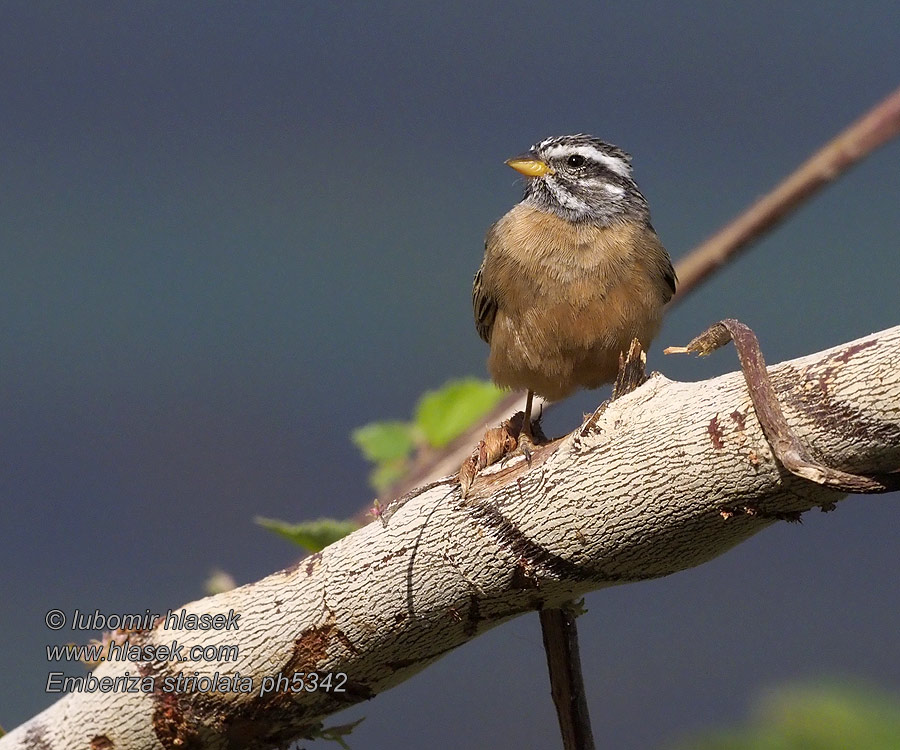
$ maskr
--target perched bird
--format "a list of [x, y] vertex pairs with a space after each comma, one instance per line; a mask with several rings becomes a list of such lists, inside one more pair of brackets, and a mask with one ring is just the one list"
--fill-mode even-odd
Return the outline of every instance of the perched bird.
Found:
[[525, 197], [487, 231], [484, 258], [473, 282], [473, 306], [477, 333], [491, 346], [487, 369], [497, 385], [528, 391], [522, 435], [531, 440], [531, 407], [534, 393], [553, 401], [564, 398], [580, 387], [596, 388], [615, 379], [620, 352], [627, 351], [633, 337], [646, 349], [659, 329], [663, 308], [675, 291], [676, 276], [671, 261], [650, 222], [649, 205], [633, 180], [629, 154], [590, 135], [580, 134], [544, 139], [526, 153], [505, 162], [526, 177]]

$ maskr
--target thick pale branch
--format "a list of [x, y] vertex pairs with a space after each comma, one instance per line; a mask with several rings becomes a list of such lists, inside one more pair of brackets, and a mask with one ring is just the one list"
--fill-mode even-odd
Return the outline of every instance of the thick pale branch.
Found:
[[[266, 747], [310, 734], [328, 714], [388, 689], [478, 634], [524, 612], [551, 607], [601, 587], [666, 575], [707, 561], [774, 522], [818, 507], [829, 508], [843, 495], [787, 471], [775, 461], [757, 419], [741, 372], [698, 383], [675, 383], [658, 375], [596, 414], [591, 425], [536, 451], [530, 464], [509, 465], [477, 478], [465, 499], [450, 479], [410, 498], [385, 524], [373, 523], [294, 567], [233, 591], [186, 605], [188, 612], [240, 612], [240, 630], [204, 633], [157, 628], [132, 635], [133, 643], [194, 645], [239, 644], [240, 658], [226, 662], [107, 662], [94, 672], [98, 678], [137, 673], [156, 682], [153, 693], [91, 692], [71, 694], [1, 740], [0, 748], [91, 746], [125, 748], [187, 748]], [[900, 326], [839, 347], [769, 368], [774, 389], [792, 430], [821, 464], [858, 474], [886, 474], [900, 466]], [[166, 692], [163, 678], [195, 674], [241, 675], [253, 681], [251, 693]], [[348, 675], [344, 692], [291, 692], [287, 688], [259, 696], [263, 678], [312, 672]]]

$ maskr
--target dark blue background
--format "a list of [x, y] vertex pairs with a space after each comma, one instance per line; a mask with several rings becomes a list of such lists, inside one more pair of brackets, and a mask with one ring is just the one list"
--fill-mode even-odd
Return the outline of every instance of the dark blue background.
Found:
[[[548, 135], [587, 130], [629, 150], [660, 235], [675, 258], [718, 227], [900, 82], [894, 2], [712, 3], [400, 2], [4, 3], [0, 25], [0, 464], [1, 570], [0, 722], [9, 729], [47, 705], [44, 644], [60, 640], [42, 624], [48, 608], [133, 612], [166, 609], [199, 597], [208, 572], [222, 566], [244, 583], [295, 560], [296, 550], [250, 523], [255, 514], [291, 519], [351, 515], [370, 502], [366, 466], [348, 440], [351, 429], [370, 420], [407, 417], [418, 395], [453, 376], [484, 375], [485, 348], [472, 327], [469, 293], [486, 228], [518, 199], [521, 188], [503, 160]], [[598, 744], [618, 748], [657, 748], [693, 729], [740, 721], [763, 687], [836, 675], [894, 690], [900, 689], [900, 589], [897, 585], [897, 497], [851, 498], [830, 515], [808, 514], [802, 526], [778, 525], [710, 564], [666, 579], [594, 593], [579, 627]], [[715, 319], [738, 316], [756, 329], [770, 363], [807, 353], [900, 323], [898, 249], [900, 230], [900, 145], [893, 143], [829, 189], [670, 315], [649, 364], [675, 379], [701, 379], [736, 367], [732, 352], [704, 361], [660, 357], [661, 346], [684, 343]], [[536, 617], [529, 615], [476, 640], [402, 686], [335, 719], [369, 718], [356, 730], [354, 747], [556, 747], [559, 743]], [[564, 433], [605, 394], [576, 395], [547, 418], [550, 433]]]

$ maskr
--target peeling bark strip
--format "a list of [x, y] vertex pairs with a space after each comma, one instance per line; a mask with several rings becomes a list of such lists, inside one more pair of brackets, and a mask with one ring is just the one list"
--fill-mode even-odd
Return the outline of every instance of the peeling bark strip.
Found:
[[[165, 692], [73, 692], [0, 740], [0, 749], [84, 747], [98, 737], [120, 750], [172, 748], [267, 748], [312, 734], [327, 715], [392, 687], [481, 632], [534, 608], [551, 608], [603, 586], [667, 575], [707, 561], [771, 524], [838, 501], [843, 493], [788, 472], [772, 453], [741, 372], [698, 383], [679, 383], [657, 376], [597, 412], [590, 426], [536, 450], [531, 462], [491, 467], [476, 479], [466, 500], [449, 479], [409, 496], [386, 525], [374, 522], [323, 550], [317, 559], [228, 592], [185, 605], [189, 614], [236, 612], [242, 616], [240, 631], [176, 631], [158, 625], [141, 636], [148, 645], [182, 644], [186, 655], [192, 646], [239, 645], [239, 657], [232, 662], [186, 661], [148, 664], [106, 661], [93, 672], [99, 678], [140, 673], [171, 677], [251, 677], [256, 692]], [[768, 369], [785, 424], [818, 465], [857, 475], [884, 475], [900, 465], [900, 326], [861, 340]], [[262, 682], [287, 669], [346, 676], [344, 690], [258, 693]], [[722, 508], [753, 510], [724, 518]], [[708, 429], [714, 418], [716, 442]], [[852, 422], [839, 429], [845, 414]]]
[[[778, 460], [793, 474], [844, 492], [867, 493], [882, 493], [900, 489], [900, 474], [887, 473], [876, 476], [862, 476], [828, 467], [814, 459], [790, 427], [780, 406], [756, 337], [750, 328], [736, 319], [726, 319], [712, 326], [689, 343], [685, 349], [705, 357], [733, 339], [756, 414]], [[846, 365], [853, 356], [878, 343], [876, 338], [846, 347], [832, 356], [833, 360]], [[710, 421], [709, 432], [717, 448], [722, 448], [717, 416]], [[833, 369], [826, 366], [817, 383], [825, 395]], [[863, 433], [871, 433], [864, 422], [859, 427], [848, 418], [842, 428]], [[666, 353], [672, 353], [680, 348], [670, 348]], [[845, 416], [850, 416], [852, 411], [843, 410]], [[827, 426], [833, 429], [833, 419]], [[896, 435], [898, 430], [894, 429], [889, 433]]]

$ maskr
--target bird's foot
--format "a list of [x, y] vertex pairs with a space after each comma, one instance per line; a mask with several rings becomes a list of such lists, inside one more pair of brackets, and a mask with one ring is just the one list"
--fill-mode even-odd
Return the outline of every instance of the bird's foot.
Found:
[[516, 448], [501, 459], [504, 461], [519, 456], [524, 456], [530, 466], [532, 454], [537, 446], [532, 435], [523, 432], [518, 435]]
[[511, 420], [506, 420], [498, 427], [489, 429], [470, 455], [462, 465], [458, 474], [462, 495], [466, 496], [471, 485], [478, 473], [486, 467], [502, 459], [516, 449], [518, 435], [513, 433], [510, 424]]
[[467, 495], [470, 486], [480, 471], [497, 462], [504, 462], [513, 457], [524, 456], [529, 464], [533, 452], [537, 445], [548, 441], [541, 428], [539, 420], [533, 420], [530, 433], [523, 431], [524, 412], [517, 412], [513, 417], [501, 423], [499, 427], [489, 429], [460, 469], [458, 474], [463, 497]]

